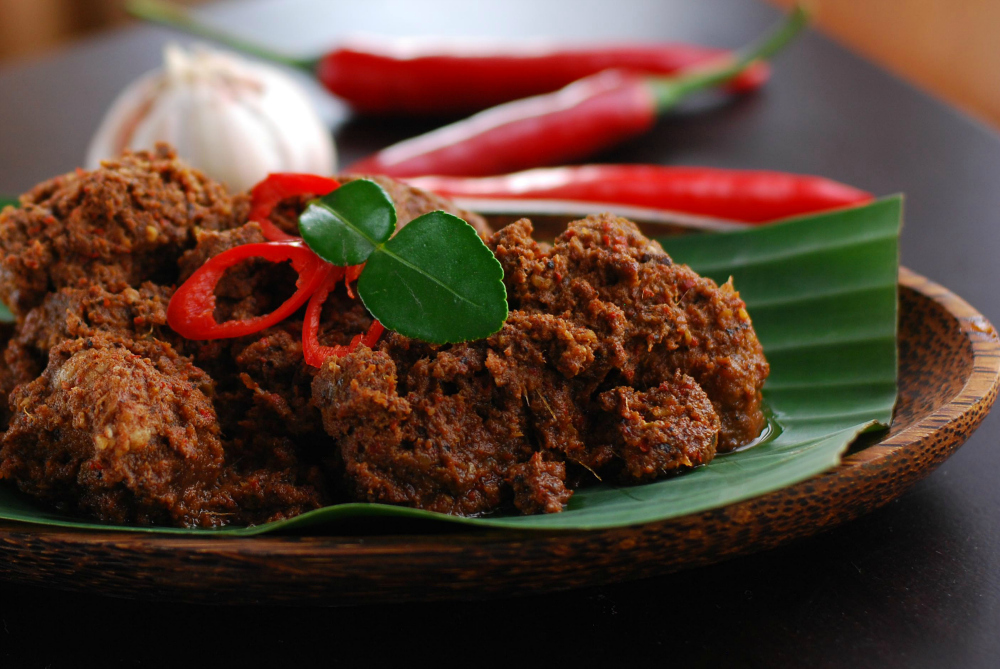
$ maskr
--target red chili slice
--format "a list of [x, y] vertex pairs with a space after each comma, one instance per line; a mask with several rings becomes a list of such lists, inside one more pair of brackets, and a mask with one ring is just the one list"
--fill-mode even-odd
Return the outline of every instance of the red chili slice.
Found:
[[356, 297], [352, 289], [351, 285], [358, 280], [365, 265], [361, 264], [359, 265], [349, 266], [345, 267], [345, 273], [344, 280], [348, 295], [353, 299]]
[[[299, 240], [288, 242], [273, 242], [243, 245], [228, 250], [210, 259], [179, 287], [169, 303], [167, 312], [168, 324], [176, 332], [187, 339], [202, 340], [239, 337], [259, 331], [276, 324], [291, 315], [307, 301], [334, 268], [324, 261]], [[298, 273], [295, 293], [271, 313], [247, 319], [217, 323], [214, 314], [216, 303], [215, 288], [227, 269], [249, 258], [261, 258], [273, 262], [289, 262]]]
[[320, 367], [329, 356], [342, 356], [354, 351], [360, 342], [372, 348], [385, 329], [378, 320], [374, 320], [366, 333], [356, 335], [347, 346], [320, 346], [318, 338], [322, 307], [339, 280], [344, 279], [347, 284], [349, 294], [353, 295], [349, 284], [359, 276], [364, 265], [357, 265], [344, 268], [336, 267], [326, 276], [309, 300], [305, 316], [302, 339], [304, 360], [307, 364], [314, 367]]
[[292, 173], [272, 173], [262, 181], [255, 185], [251, 191], [251, 209], [248, 220], [257, 222], [261, 227], [265, 238], [271, 241], [285, 241], [299, 239], [286, 233], [268, 219], [272, 211], [282, 200], [299, 195], [326, 195], [340, 186], [339, 182], [331, 178], [308, 174]]

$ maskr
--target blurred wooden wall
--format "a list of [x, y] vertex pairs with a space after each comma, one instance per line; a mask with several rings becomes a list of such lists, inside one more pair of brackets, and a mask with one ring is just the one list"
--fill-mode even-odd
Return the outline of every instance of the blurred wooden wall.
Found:
[[[118, 24], [127, 22], [129, 18], [122, 8], [123, 0], [0, 0], [0, 60], [23, 56], [37, 55], [78, 37]], [[205, 0], [180, 0], [181, 4], [194, 5]]]
[[[818, 28], [846, 46], [893, 71], [900, 76], [1000, 128], [1000, 0], [804, 0], [814, 12]], [[0, 0], [0, 60], [39, 54], [74, 38], [129, 20], [122, 9], [122, 0]], [[794, 0], [768, 0], [779, 6], [790, 6]], [[194, 5], [206, 0], [180, 0], [183, 4]]]
[[[804, 4], [813, 11], [816, 25], [821, 31], [852, 50], [878, 63], [905, 79], [1000, 129], [1000, 0], [806, 0]], [[790, 7], [794, 0], [768, 0], [779, 6]]]

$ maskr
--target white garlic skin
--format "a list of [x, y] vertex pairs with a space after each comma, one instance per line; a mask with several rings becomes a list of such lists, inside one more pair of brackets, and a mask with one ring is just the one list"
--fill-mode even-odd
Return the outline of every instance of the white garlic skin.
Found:
[[279, 69], [200, 47], [188, 52], [173, 44], [165, 48], [163, 68], [148, 73], [129, 85], [111, 105], [89, 146], [85, 164], [88, 169], [98, 168], [102, 160], [116, 157], [126, 149], [152, 149], [158, 141], [173, 144], [184, 161], [224, 184], [233, 192], [247, 190], [272, 172], [299, 172], [331, 176], [336, 168], [336, 151], [331, 134], [323, 124], [302, 87]]

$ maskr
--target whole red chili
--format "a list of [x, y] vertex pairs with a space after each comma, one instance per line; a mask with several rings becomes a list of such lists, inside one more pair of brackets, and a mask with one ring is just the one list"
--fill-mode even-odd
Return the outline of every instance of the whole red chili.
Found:
[[727, 81], [751, 64], [780, 50], [806, 24], [806, 15], [798, 7], [777, 32], [735, 62], [672, 78], [643, 76], [626, 71], [608, 70], [575, 82], [557, 92], [519, 100], [494, 107], [463, 120], [389, 147], [351, 166], [350, 171], [362, 174], [381, 174], [396, 177], [427, 175], [479, 176], [505, 173], [528, 168], [570, 162], [590, 155], [648, 130], [655, 122], [658, 114], [672, 107], [690, 93]]
[[[202, 340], [238, 337], [260, 331], [277, 323], [291, 315], [307, 301], [326, 278], [333, 266], [325, 262], [303, 243], [286, 241], [248, 244], [235, 247], [211, 258], [178, 288], [170, 300], [167, 311], [167, 322], [173, 330], [187, 339]], [[216, 303], [215, 289], [226, 270], [250, 258], [261, 258], [274, 262], [289, 262], [299, 274], [294, 294], [271, 313], [247, 319], [217, 322], [214, 315]]]
[[273, 173], [252, 188], [250, 192], [251, 200], [250, 221], [255, 221], [261, 226], [264, 237], [270, 241], [284, 241], [298, 239], [297, 237], [287, 234], [269, 220], [270, 213], [282, 200], [301, 195], [325, 195], [339, 187], [339, 182], [331, 178], [308, 174], [292, 173]]
[[530, 170], [501, 176], [478, 178], [431, 176], [405, 179], [411, 185], [446, 196], [455, 197], [500, 199], [557, 199], [644, 207], [754, 223], [771, 221], [786, 217], [864, 203], [872, 199], [872, 194], [826, 178], [767, 171], [751, 171], [696, 167], [671, 167], [651, 165], [618, 165], [602, 164]]
[[[489, 50], [458, 43], [436, 42], [423, 48], [414, 48], [401, 41], [365, 41], [336, 49], [321, 58], [316, 67], [316, 75], [327, 89], [359, 111], [375, 113], [419, 114], [453, 114], [470, 113], [510, 101], [555, 91], [577, 80], [607, 69], [622, 69], [645, 74], [674, 74], [698, 65], [732, 56], [726, 51], [685, 44], [609, 45], [585, 48], [561, 48], [550, 46], [506, 44]], [[769, 77], [769, 66], [759, 61], [725, 85], [728, 90], [739, 93], [758, 89]]]
[[[605, 45], [593, 47], [564, 47], [534, 43], [509, 43], [487, 49], [467, 41], [438, 40], [424, 47], [414, 47], [412, 40], [384, 38], [367, 40], [340, 47], [316, 59], [295, 59], [200, 23], [183, 7], [156, 0], [133, 0], [125, 6], [135, 16], [211, 39], [263, 58], [310, 71], [332, 92], [356, 109], [367, 112], [411, 114], [449, 114], [470, 113], [508, 101], [554, 91], [574, 81], [606, 69], [626, 69], [645, 74], [671, 74], [731, 56], [728, 51], [685, 44]], [[743, 92], [759, 88], [770, 76], [767, 64], [759, 61], [723, 85], [733, 92]]]
[[580, 80], [555, 93], [516, 101], [495, 107], [466, 119], [392, 146], [350, 166], [349, 171], [361, 174], [378, 174], [400, 177], [431, 174], [470, 176], [500, 174], [534, 166], [564, 163], [583, 158], [599, 150], [645, 132], [655, 124], [657, 116], [656, 101], [644, 78], [630, 73], [611, 70]]

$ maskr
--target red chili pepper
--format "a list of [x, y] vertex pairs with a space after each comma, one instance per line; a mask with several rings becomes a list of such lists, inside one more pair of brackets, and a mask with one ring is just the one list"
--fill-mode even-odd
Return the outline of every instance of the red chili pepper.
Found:
[[[439, 42], [415, 48], [404, 40], [368, 41], [333, 50], [318, 61], [315, 74], [327, 89], [359, 111], [374, 113], [412, 114], [453, 114], [470, 113], [514, 100], [555, 91], [577, 80], [607, 69], [621, 69], [644, 74], [672, 74], [732, 55], [727, 51], [685, 44], [609, 45], [585, 48], [561, 48], [543, 45], [507, 44], [489, 49], [458, 43]], [[725, 85], [728, 90], [741, 94], [758, 88], [769, 79], [769, 65], [759, 61]]]
[[[156, 0], [133, 0], [125, 6], [132, 15], [211, 39], [259, 57], [313, 72], [327, 89], [361, 111], [384, 113], [435, 114], [469, 113], [509, 101], [557, 90], [571, 82], [606, 69], [627, 69], [646, 74], [671, 74], [732, 55], [727, 51], [684, 44], [608, 45], [583, 48], [508, 42], [489, 50], [478, 44], [438, 41], [424, 48], [414, 48], [411, 40], [370, 39], [337, 49], [317, 59], [296, 59], [201, 23], [183, 7]], [[733, 92], [743, 92], [760, 87], [770, 75], [767, 63], [757, 63], [723, 85]]]
[[564, 163], [581, 158], [650, 129], [656, 121], [656, 101], [642, 77], [618, 71], [607, 71], [574, 83], [556, 93], [508, 103], [480, 113], [464, 120], [389, 147], [351, 166], [349, 171], [361, 174], [381, 174], [398, 177], [432, 174], [473, 176], [505, 173], [532, 166]]
[[[260, 224], [269, 242], [243, 245], [228, 250], [210, 259], [180, 286], [169, 303], [167, 313], [168, 323], [175, 332], [188, 339], [199, 340], [238, 337], [254, 333], [276, 324], [293, 313], [308, 301], [303, 329], [303, 353], [307, 364], [319, 367], [328, 355], [342, 355], [353, 350], [360, 342], [372, 347], [384, 329], [376, 319], [365, 335], [356, 335], [349, 346], [325, 347], [318, 344], [318, 332], [322, 307], [330, 292], [339, 280], [344, 279], [350, 296], [354, 297], [351, 285], [360, 275], [364, 265], [337, 267], [323, 260], [299, 239], [284, 233], [268, 219], [275, 205], [288, 198], [304, 194], [324, 195], [339, 187], [339, 182], [330, 178], [307, 174], [278, 173], [272, 174], [252, 188], [250, 220]], [[245, 260], [259, 257], [274, 262], [290, 261], [298, 276], [295, 293], [270, 314], [220, 324], [215, 320], [216, 286], [228, 269]]]
[[364, 264], [354, 265], [345, 267], [345, 274], [344, 279], [348, 295], [352, 298], [356, 297], [351, 287], [352, 283], [356, 282], [360, 276], [361, 272], [364, 268]]
[[658, 114], [672, 107], [690, 93], [730, 80], [750, 65], [779, 51], [806, 23], [806, 15], [797, 8], [777, 32], [736, 61], [708, 68], [675, 78], [641, 76], [628, 72], [609, 70], [580, 80], [556, 92], [503, 104], [447, 126], [389, 147], [351, 166], [350, 171], [362, 174], [382, 174], [395, 177], [427, 175], [479, 176], [506, 173], [531, 167], [565, 163], [582, 158], [646, 131], [654, 124]]
[[650, 165], [587, 165], [534, 170], [494, 177], [472, 178], [428, 176], [406, 179], [411, 185], [446, 196], [476, 198], [519, 199], [555, 199], [637, 206], [756, 223], [776, 220], [785, 217], [864, 203], [874, 198], [871, 194], [847, 185], [821, 177], [764, 171], [749, 171], [694, 167], [669, 167]]
[[314, 367], [321, 367], [326, 358], [333, 356], [339, 357], [351, 352], [361, 343], [372, 348], [385, 329], [378, 320], [374, 320], [365, 335], [356, 335], [347, 346], [321, 346], [318, 337], [322, 308], [326, 300], [338, 281], [345, 279], [348, 283], [348, 288], [350, 292], [350, 282], [356, 279], [360, 273], [362, 266], [358, 265], [345, 268], [337, 267], [327, 275], [325, 279], [312, 295], [307, 306], [303, 327], [302, 342], [304, 359], [307, 364]]
[[[202, 340], [238, 337], [260, 331], [277, 323], [291, 315], [309, 299], [326, 277], [332, 268], [301, 241], [248, 244], [232, 248], [210, 259], [191, 276], [173, 295], [167, 309], [168, 324], [176, 332], [187, 339]], [[292, 266], [299, 273], [294, 294], [271, 313], [247, 319], [217, 323], [214, 314], [216, 302], [215, 289], [226, 270], [249, 258], [261, 258], [274, 262], [290, 261]]]
[[275, 206], [285, 199], [301, 195], [313, 195], [320, 196], [328, 194], [340, 186], [339, 182], [331, 178], [308, 174], [290, 173], [272, 173], [262, 181], [255, 185], [250, 193], [251, 199], [250, 221], [255, 221], [261, 226], [264, 237], [270, 241], [285, 241], [299, 239], [286, 233], [268, 219]]

